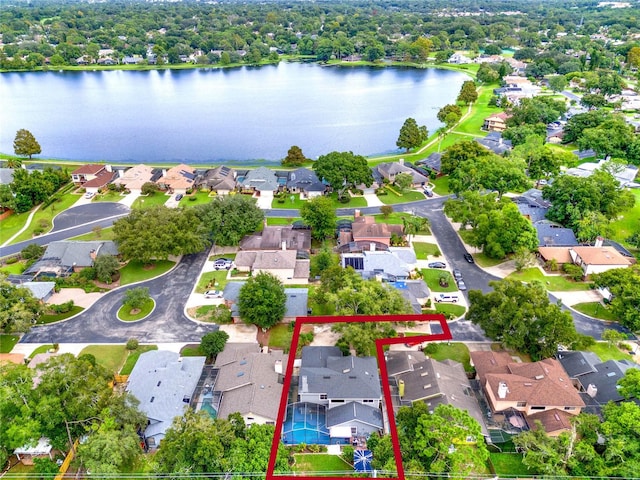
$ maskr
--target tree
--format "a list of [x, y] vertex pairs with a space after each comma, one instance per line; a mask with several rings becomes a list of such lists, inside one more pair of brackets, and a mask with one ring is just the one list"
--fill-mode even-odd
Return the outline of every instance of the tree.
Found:
[[515, 147], [512, 152], [512, 157], [522, 159], [526, 165], [526, 170], [530, 178], [536, 181], [554, 176], [560, 172], [560, 168], [565, 159], [564, 155], [560, 155], [544, 144], [544, 138], [537, 136], [532, 136], [527, 138], [525, 142]]
[[243, 195], [217, 196], [213, 201], [194, 207], [195, 214], [201, 222], [210, 240], [217, 245], [238, 245], [243, 237], [254, 232], [260, 228], [264, 218], [264, 213], [256, 204], [255, 200]]
[[584, 129], [580, 137], [577, 141], [578, 147], [583, 150], [591, 148], [600, 156], [605, 156], [610, 155], [616, 157], [624, 157], [627, 149], [634, 141], [635, 135], [632, 127], [620, 115], [613, 115], [605, 119], [598, 127]]
[[[633, 398], [640, 399], [640, 369], [636, 368], [628, 368], [623, 377], [618, 380], [617, 384], [620, 395], [627, 399], [631, 399]], [[606, 330], [610, 332], [614, 330]]]
[[446, 175], [448, 175], [455, 171], [460, 165], [478, 158], [483, 157], [491, 156], [492, 154], [489, 150], [481, 146], [479, 143], [472, 140], [463, 140], [449, 147], [443, 154], [441, 158], [441, 172]]
[[459, 94], [457, 98], [457, 101], [461, 102], [467, 105], [474, 102], [478, 99], [478, 94], [475, 83], [471, 80], [469, 80], [464, 82], [462, 86]]
[[408, 153], [410, 149], [420, 146], [428, 137], [428, 132], [426, 126], [418, 126], [416, 120], [412, 118], [407, 118], [400, 130], [399, 136], [396, 145], [400, 148], [404, 148]]
[[28, 156], [30, 160], [34, 154], [41, 154], [41, 148], [39, 144], [31, 132], [25, 129], [21, 129], [17, 131], [13, 144], [14, 150], [15, 155]]
[[317, 254], [312, 256], [310, 262], [310, 273], [313, 278], [320, 275], [326, 270], [339, 264], [339, 257], [333, 253], [328, 243], [323, 243], [322, 249]]
[[6, 184], [0, 184], [0, 211], [12, 210], [16, 210], [16, 202], [10, 186]]
[[300, 214], [304, 222], [311, 227], [312, 235], [315, 239], [322, 240], [334, 234], [335, 232], [337, 218], [335, 212], [332, 201], [327, 197], [321, 195], [310, 200], [303, 204], [300, 210]]
[[126, 289], [123, 304], [132, 309], [139, 309], [143, 307], [147, 301], [151, 298], [147, 287], [134, 287], [136, 288]]
[[480, 66], [476, 75], [477, 80], [485, 84], [490, 84], [496, 82], [500, 79], [500, 74], [487, 63], [480, 64]]
[[593, 108], [598, 108], [606, 106], [608, 103], [607, 99], [601, 94], [593, 93], [589, 93], [582, 96], [580, 100], [580, 104], [590, 109]]
[[245, 323], [254, 324], [261, 328], [266, 329], [270, 328], [280, 322], [284, 318], [285, 310], [286, 296], [282, 282], [271, 273], [261, 272], [252, 277], [241, 287], [238, 300], [238, 309], [240, 317]]
[[114, 239], [118, 244], [120, 253], [124, 259], [140, 261], [147, 264], [154, 259], [166, 259], [171, 255], [180, 255], [194, 253], [204, 250], [207, 243], [207, 230], [199, 219], [195, 209], [172, 209], [162, 206], [155, 206], [150, 208], [140, 209], [135, 209], [126, 217], [122, 218], [115, 222], [113, 227]]
[[214, 358], [218, 354], [223, 351], [229, 336], [225, 331], [219, 330], [218, 331], [210, 332], [206, 334], [202, 337], [200, 345], [200, 349], [209, 359]]
[[105, 283], [110, 284], [113, 276], [119, 268], [120, 264], [115, 256], [109, 255], [99, 255], [94, 261], [93, 267], [95, 270], [97, 279], [101, 282]]
[[563, 75], [555, 75], [548, 77], [549, 86], [554, 92], [558, 92], [562, 91], [567, 88], [568, 84], [567, 78]]
[[283, 166], [296, 166], [294, 167], [300, 166], [307, 161], [306, 157], [303, 155], [302, 151], [299, 146], [294, 145], [289, 149], [286, 157], [281, 162]]
[[42, 246], [35, 243], [31, 243], [21, 250], [20, 255], [22, 259], [27, 260], [31, 260], [40, 258], [45, 252], [45, 247]]
[[467, 225], [472, 228], [476, 228], [480, 214], [489, 214], [490, 211], [501, 209], [503, 204], [512, 201], [504, 197], [498, 202], [497, 194], [493, 193], [484, 194], [477, 191], [464, 191], [458, 197], [447, 200], [444, 205], [444, 213], [454, 221], [461, 224], [460, 230], [466, 229]]
[[575, 229], [575, 233], [578, 241], [583, 242], [592, 242], [599, 236], [606, 237], [610, 237], [612, 232], [611, 223], [609, 219], [603, 214], [599, 212], [589, 211], [582, 218], [578, 220]]
[[636, 68], [640, 66], [640, 47], [635, 46], [637, 47], [632, 47], [629, 51], [627, 55], [627, 63], [628, 63], [630, 67], [636, 67]]
[[546, 97], [537, 96], [532, 98], [523, 98], [518, 105], [512, 106], [509, 110], [511, 116], [507, 121], [508, 127], [528, 124], [533, 125], [540, 123], [545, 125], [556, 120], [567, 111], [564, 101]]
[[337, 346], [344, 345], [350, 349], [354, 349], [358, 356], [376, 356], [376, 340], [386, 338], [392, 338], [397, 336], [396, 326], [388, 322], [339, 322], [332, 325], [332, 331], [340, 334], [340, 338], [337, 343]]
[[35, 324], [42, 313], [42, 306], [38, 300], [33, 296], [30, 290], [24, 287], [15, 286], [0, 278], [0, 331], [6, 334], [17, 332], [28, 332], [32, 324]]
[[390, 205], [384, 205], [380, 207], [380, 211], [383, 216], [385, 219], [389, 217], [393, 212], [394, 211], [392, 206]]
[[605, 329], [602, 333], [602, 339], [608, 342], [609, 346], [617, 345], [624, 340], [627, 339], [627, 335], [623, 333], [616, 330], [610, 329]]
[[501, 157], [494, 154], [490, 154], [460, 164], [450, 175], [449, 184], [450, 190], [457, 194], [467, 190], [488, 190], [498, 192], [498, 198], [508, 191], [527, 189], [530, 183], [525, 173], [525, 166], [524, 162], [516, 158]]
[[509, 127], [503, 132], [502, 137], [507, 140], [511, 141], [513, 146], [516, 147], [526, 142], [531, 137], [536, 137], [540, 139], [540, 141], [544, 143], [547, 133], [547, 128], [545, 124], [541, 123], [534, 124], [526, 124], [513, 126]]
[[153, 182], [147, 182], [142, 185], [141, 190], [141, 194], [144, 195], [152, 195], [159, 191], [160, 189], [157, 183]]
[[575, 142], [582, 136], [582, 132], [587, 129], [596, 127], [603, 123], [609, 116], [607, 112], [600, 110], [593, 110], [591, 111], [575, 115], [570, 118], [564, 128], [564, 134], [563, 141], [567, 143]]
[[613, 269], [602, 273], [594, 274], [591, 277], [596, 287], [607, 287], [613, 296], [610, 305], [611, 312], [618, 318], [621, 324], [635, 332], [640, 329], [640, 268], [637, 264], [627, 268]]
[[351, 152], [333, 152], [321, 156], [313, 163], [313, 169], [320, 179], [324, 180], [331, 185], [332, 188], [338, 192], [338, 197], [342, 198], [346, 190], [352, 187], [363, 184], [369, 187], [373, 184], [373, 178], [371, 170], [367, 162], [366, 158], [360, 155], [355, 155]]
[[425, 37], [420, 37], [410, 44], [409, 53], [412, 59], [418, 62], [423, 63], [427, 61], [430, 52], [433, 47], [433, 43], [429, 38]]
[[571, 345], [577, 337], [576, 331], [570, 313], [562, 310], [559, 305], [550, 303], [544, 286], [538, 282], [523, 284], [514, 280], [490, 281], [490, 286], [494, 287], [494, 291], [486, 294], [476, 290], [469, 291], [470, 306], [466, 318], [481, 327], [489, 338], [500, 342], [507, 347], [530, 354], [533, 359], [542, 359], [554, 354], [559, 344]]
[[399, 188], [401, 192], [407, 192], [411, 187], [413, 183], [413, 178], [411, 174], [407, 173], [400, 173], [395, 176], [394, 184]]
[[402, 216], [403, 226], [403, 231], [404, 235], [406, 235], [409, 242], [411, 241], [411, 236], [416, 234], [426, 229], [429, 225], [429, 220], [424, 217], [416, 216], [411, 215], [411, 216]]
[[462, 112], [459, 106], [452, 104], [448, 104], [440, 109], [437, 115], [438, 120], [446, 124], [447, 127], [450, 127], [459, 121], [462, 116]]

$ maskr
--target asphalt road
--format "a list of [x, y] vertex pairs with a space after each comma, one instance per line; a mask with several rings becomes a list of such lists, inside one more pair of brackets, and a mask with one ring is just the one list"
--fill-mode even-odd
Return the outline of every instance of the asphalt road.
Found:
[[[203, 252], [198, 254], [185, 256], [176, 268], [161, 277], [106, 293], [91, 307], [72, 319], [54, 324], [35, 327], [21, 339], [21, 343], [124, 343], [130, 338], [134, 337], [142, 343], [169, 343], [188, 342], [199, 343], [204, 334], [217, 330], [218, 326], [196, 323], [187, 318], [184, 313], [184, 306], [198, 278], [203, 265], [207, 258], [209, 252]], [[124, 322], [117, 319], [117, 313], [123, 303], [125, 289], [139, 286], [147, 287], [156, 304], [154, 311], [146, 319], [135, 322]]]

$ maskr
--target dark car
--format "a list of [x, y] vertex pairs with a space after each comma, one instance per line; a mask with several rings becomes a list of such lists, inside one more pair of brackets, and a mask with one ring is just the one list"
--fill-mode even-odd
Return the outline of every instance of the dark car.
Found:
[[467, 290], [467, 289], [466, 285], [462, 279], [461, 279], [457, 281], [457, 285], [459, 290], [462, 291]]
[[228, 270], [232, 268], [233, 262], [232, 260], [224, 258], [219, 258], [214, 261], [214, 269], [217, 270], [224, 269]]
[[463, 279], [462, 274], [460, 270], [456, 269], [455, 268], [452, 272], [453, 276], [454, 277], [456, 281], [461, 280]]
[[435, 268], [442, 269], [446, 268], [446, 264], [442, 262], [430, 262], [432, 263], [428, 263], [428, 267], [431, 268]]
[[468, 253], [465, 253], [464, 255], [464, 259], [469, 263], [474, 263], [474, 260], [472, 255]]
[[175, 198], [176, 201], [179, 201], [183, 198], [183, 194], [180, 193], [176, 195]]

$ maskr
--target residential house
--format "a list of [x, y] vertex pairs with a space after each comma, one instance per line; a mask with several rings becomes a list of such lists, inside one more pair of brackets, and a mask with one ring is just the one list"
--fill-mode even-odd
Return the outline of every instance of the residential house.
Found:
[[313, 170], [305, 168], [299, 168], [288, 173], [288, 177], [286, 181], [286, 188], [288, 192], [300, 194], [301, 198], [306, 199], [311, 199], [320, 196], [325, 192], [327, 187], [317, 176]]
[[174, 418], [182, 415], [191, 402], [203, 369], [205, 357], [181, 357], [175, 352], [160, 350], [155, 350], [141, 354], [129, 377], [126, 390], [140, 401], [139, 408], [144, 412], [148, 419], [148, 423], [143, 433], [146, 444], [151, 450], [157, 448], [164, 437], [167, 429], [171, 426]]
[[578, 242], [572, 229], [562, 227], [556, 224], [548, 222], [541, 221], [534, 223], [538, 239], [538, 247], [554, 247], [577, 246]]
[[415, 314], [421, 314], [423, 309], [430, 297], [430, 291], [426, 283], [422, 280], [401, 280], [390, 283], [394, 288], [398, 289], [401, 294], [409, 302]]
[[397, 247], [391, 247], [385, 251], [377, 251], [373, 243], [373, 250], [364, 250], [360, 253], [356, 252], [341, 253], [341, 264], [343, 268], [351, 267], [365, 279], [378, 278], [391, 282], [407, 280], [411, 278], [411, 272], [415, 269], [417, 261], [413, 250], [409, 248]]
[[438, 152], [431, 153], [427, 158], [417, 161], [416, 164], [421, 166], [434, 172], [439, 175], [441, 171], [441, 161], [442, 153]]
[[604, 246], [575, 246], [568, 249], [573, 263], [582, 267], [585, 278], [594, 273], [601, 273], [612, 269], [621, 268], [626, 268], [636, 262], [634, 260], [624, 256], [617, 251], [614, 247]]
[[394, 234], [402, 238], [404, 234], [402, 225], [376, 223], [375, 218], [371, 216], [361, 216], [359, 211], [356, 211], [354, 220], [352, 224], [351, 241], [358, 242], [377, 242], [389, 246], [391, 245], [391, 236]]
[[506, 130], [507, 126], [506, 122], [510, 115], [504, 112], [495, 113], [485, 118], [482, 128], [483, 130], [502, 132]]
[[236, 185], [237, 171], [225, 166], [220, 166], [215, 168], [206, 170], [198, 179], [198, 183], [204, 188], [206, 188], [219, 195], [228, 195], [235, 189]]
[[241, 272], [250, 272], [254, 274], [262, 272], [266, 272], [275, 276], [284, 283], [292, 283], [299, 284], [308, 282], [310, 266], [310, 259], [298, 259], [296, 250], [276, 250], [270, 251], [260, 250], [258, 251], [239, 251], [236, 256], [235, 261], [236, 268]]
[[277, 418], [283, 386], [283, 369], [287, 363], [288, 356], [277, 350], [265, 354], [257, 343], [227, 343], [223, 351], [217, 355], [215, 365], [218, 371], [213, 390], [213, 397], [221, 398], [216, 417], [226, 419], [231, 413], [239, 412], [247, 425], [255, 424], [275, 424]]
[[526, 191], [521, 195], [512, 198], [512, 201], [517, 204], [519, 210], [522, 215], [527, 218], [533, 223], [545, 220], [545, 218], [551, 203], [543, 198], [542, 191], [535, 188], [533, 188]]
[[[558, 425], [567, 420], [561, 417], [569, 415], [573, 416], [578, 415], [585, 404], [559, 362], [553, 358], [531, 363], [515, 362], [507, 352], [471, 352], [471, 360], [492, 412], [520, 412], [520, 416], [512, 416], [512, 426], [523, 429], [535, 427], [535, 420], [540, 420], [547, 433], [559, 434]], [[536, 415], [544, 412], [551, 412], [551, 415]], [[546, 425], [544, 421], [551, 421], [554, 425]], [[520, 423], [522, 419], [527, 423]]]
[[470, 58], [461, 53], [457, 52], [449, 56], [448, 63], [453, 64], [469, 64], [473, 62], [474, 61]]
[[188, 190], [192, 189], [196, 187], [196, 176], [195, 169], [185, 164], [180, 164], [166, 171], [157, 183], [163, 188], [167, 190], [171, 193], [180, 193], [184, 194]]
[[411, 175], [412, 179], [412, 186], [415, 187], [422, 186], [428, 183], [429, 179], [424, 175], [409, 167], [404, 164], [404, 159], [401, 159], [397, 162], [392, 162], [379, 164], [377, 167], [378, 172], [382, 175], [382, 177], [391, 183], [395, 182], [396, 176], [402, 173]]
[[[599, 160], [597, 163], [593, 162], [586, 162], [581, 164], [576, 167], [567, 169], [565, 174], [583, 178], [589, 177], [597, 170], [602, 170], [608, 164], [608, 160]], [[614, 177], [622, 187], [636, 186], [635, 178], [638, 176], [639, 168], [633, 165], [627, 165], [624, 169], [611, 172]]]
[[589, 410], [594, 413], [600, 413], [600, 407], [610, 402], [619, 402], [624, 400], [617, 387], [618, 382], [629, 368], [640, 368], [640, 365], [628, 360], [610, 360], [603, 362], [594, 352], [570, 351], [558, 351], [556, 357], [580, 392]]
[[[293, 321], [298, 317], [303, 317], [308, 315], [308, 288], [285, 288], [286, 301], [285, 304], [285, 312], [283, 322]], [[236, 322], [240, 320], [237, 303], [241, 287], [244, 285], [244, 282], [228, 282], [223, 291], [223, 296], [225, 303], [230, 309], [232, 317]]]
[[482, 138], [475, 138], [474, 140], [487, 149], [498, 155], [502, 155], [508, 152], [512, 149], [512, 142], [509, 140], [504, 140], [500, 132], [492, 131], [486, 136]]
[[114, 184], [118, 185], [131, 192], [140, 193], [143, 185], [150, 182], [157, 182], [162, 176], [162, 170], [160, 169], [153, 168], [143, 164], [139, 164], [124, 171], [122, 175], [114, 181]]
[[76, 186], [85, 188], [87, 192], [96, 193], [105, 187], [115, 179], [117, 175], [112, 169], [110, 165], [88, 164], [90, 165], [85, 165], [75, 170], [71, 173], [72, 180]]
[[27, 275], [33, 275], [34, 278], [43, 277], [62, 277], [92, 266], [95, 259], [100, 255], [118, 255], [117, 245], [112, 241], [108, 240], [100, 241], [73, 241], [66, 240], [52, 242], [48, 245], [42, 257], [24, 272]]
[[565, 246], [561, 247], [551, 246], [538, 246], [538, 252], [542, 261], [545, 263], [550, 262], [555, 262], [558, 267], [560, 267], [565, 264], [573, 263], [570, 253], [569, 254], [570, 247]]
[[19, 286], [27, 289], [31, 292], [32, 296], [38, 300], [42, 303], [46, 303], [55, 292], [55, 282], [37, 282], [29, 281], [20, 284]]
[[245, 236], [240, 243], [240, 250], [278, 250], [276, 249], [310, 252], [311, 246], [311, 231], [308, 229], [303, 229], [295, 228], [291, 225], [285, 226], [271, 226], [265, 225], [262, 231], [251, 235]]
[[260, 196], [272, 197], [274, 192], [278, 191], [278, 179], [276, 173], [272, 170], [265, 167], [260, 167], [249, 171], [243, 178], [238, 177], [238, 182], [244, 191], [250, 191]]
[[[400, 400], [400, 406], [410, 406], [420, 402], [426, 403], [432, 412], [440, 404], [447, 404], [468, 412], [480, 425], [484, 435], [488, 437], [488, 432], [481, 409], [472, 390], [470, 382], [461, 363], [452, 360], [438, 361], [425, 357], [421, 351], [410, 351], [397, 350], [385, 352], [385, 357], [388, 375], [394, 378], [398, 386], [398, 392]], [[467, 439], [472, 442], [478, 439]]]
[[513, 70], [512, 74], [521, 76], [525, 74], [525, 71], [527, 67], [527, 65], [525, 62], [519, 61], [515, 59], [512, 57], [505, 57], [504, 60], [505, 61], [511, 66]]

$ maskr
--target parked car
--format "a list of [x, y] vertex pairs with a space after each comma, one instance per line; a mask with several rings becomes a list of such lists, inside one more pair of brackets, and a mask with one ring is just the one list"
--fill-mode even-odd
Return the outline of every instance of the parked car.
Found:
[[431, 268], [443, 269], [446, 268], [446, 264], [442, 262], [436, 261], [437, 262], [432, 262], [428, 263], [428, 267]]
[[86, 192], [84, 196], [84, 198], [89, 199], [93, 198], [95, 195], [95, 193], [93, 192]]
[[440, 303], [443, 302], [451, 303], [455, 303], [459, 300], [459, 296], [456, 294], [446, 293], [442, 293], [435, 297], [436, 302]]
[[222, 291], [218, 290], [209, 290], [204, 293], [204, 297], [208, 299], [218, 298], [222, 298], [224, 296], [223, 295]]
[[452, 272], [453, 276], [454, 277], [456, 281], [461, 280], [463, 279], [462, 274], [460, 270], [456, 269], [455, 268]]
[[424, 190], [423, 190], [425, 195], [430, 198], [433, 197], [433, 192], [432, 190], [428, 188], [424, 188]]
[[180, 193], [176, 195], [175, 198], [176, 201], [180, 201], [183, 197], [184, 195]]
[[474, 260], [472, 255], [468, 253], [465, 253], [464, 255], [464, 259], [469, 263], [474, 263]]
[[232, 260], [225, 258], [219, 258], [214, 261], [214, 269], [217, 270], [225, 269], [228, 270], [232, 268], [233, 262]]
[[465, 282], [461, 279], [457, 281], [457, 285], [459, 290], [463, 291], [467, 289]]

